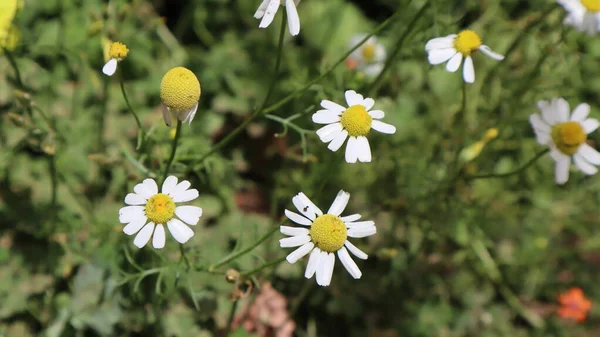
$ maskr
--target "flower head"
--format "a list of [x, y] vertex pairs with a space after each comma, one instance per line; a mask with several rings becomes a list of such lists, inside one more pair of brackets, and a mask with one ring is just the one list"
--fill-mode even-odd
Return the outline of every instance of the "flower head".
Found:
[[110, 46], [108, 54], [109, 56], [109, 60], [104, 66], [102, 70], [104, 74], [108, 76], [112, 76], [116, 71], [118, 62], [122, 61], [128, 56], [129, 50], [126, 45], [120, 42], [113, 42]]
[[296, 7], [300, 2], [302, 0], [263, 0], [261, 4], [254, 15], [255, 19], [262, 19], [259, 25], [259, 28], [266, 28], [271, 24], [280, 5], [285, 5], [286, 9], [289, 31], [292, 36], [298, 35], [300, 31], [300, 21]]
[[564, 7], [568, 13], [564, 21], [565, 25], [571, 26], [582, 32], [585, 32], [591, 35], [597, 34], [600, 30], [600, 0], [557, 0], [557, 3]]
[[479, 51], [491, 58], [498, 60], [503, 60], [504, 56], [494, 52], [487, 46], [483, 44], [481, 39], [478, 34], [471, 30], [465, 30], [457, 34], [452, 34], [445, 37], [435, 38], [428, 41], [425, 48], [428, 53], [428, 59], [431, 64], [435, 65], [443, 63], [447, 61], [446, 70], [450, 72], [456, 72], [459, 68], [464, 57], [463, 76], [464, 82], [473, 83], [475, 79], [475, 74], [472, 56], [474, 52]]
[[571, 113], [568, 102], [562, 98], [558, 98], [551, 101], [542, 101], [538, 102], [539, 113], [532, 114], [529, 119], [539, 144], [549, 146], [551, 156], [556, 163], [555, 174], [556, 183], [563, 184], [568, 181], [571, 158], [575, 164], [584, 174], [592, 175], [599, 171], [594, 165], [600, 165], [600, 153], [586, 143], [587, 135], [595, 130], [600, 126], [600, 122], [593, 118], [588, 118], [590, 107], [586, 102], [579, 105]]
[[189, 189], [191, 182], [184, 180], [177, 184], [178, 179], [171, 175], [163, 182], [161, 194], [158, 190], [158, 186], [153, 179], [146, 179], [141, 183], [134, 186], [134, 193], [127, 194], [124, 200], [127, 205], [119, 210], [119, 221], [126, 225], [123, 229], [124, 233], [128, 235], [137, 234], [133, 242], [137, 247], [141, 248], [147, 244], [152, 236], [153, 247], [159, 249], [165, 247], [165, 232], [164, 225], [166, 225], [173, 237], [182, 244], [188, 241], [195, 233], [185, 224], [196, 225], [202, 214], [202, 208], [195, 206], [177, 206], [176, 203], [192, 201], [199, 196], [197, 189]]
[[280, 246], [284, 248], [299, 247], [287, 256], [287, 261], [293, 264], [301, 258], [310, 253], [308, 264], [305, 273], [305, 278], [311, 278], [316, 272], [316, 282], [322, 286], [328, 286], [331, 280], [335, 262], [335, 252], [344, 266], [353, 278], [358, 279], [363, 275], [351, 257], [348, 251], [360, 259], [366, 260], [368, 256], [350, 242], [346, 238], [362, 238], [376, 234], [376, 228], [373, 221], [356, 221], [361, 218], [360, 214], [356, 214], [340, 217], [349, 200], [350, 194], [341, 190], [325, 215], [304, 193], [300, 193], [292, 199], [293, 204], [302, 215], [285, 209], [285, 214], [291, 221], [310, 228], [280, 226], [281, 234], [291, 236], [280, 240]]
[[187, 122], [191, 123], [196, 113], [201, 92], [200, 82], [193, 72], [186, 68], [182, 67], [177, 67], [168, 71], [164, 76], [161, 82], [160, 95], [162, 103], [163, 115], [165, 122], [168, 126], [172, 126], [171, 117], [176, 118], [183, 122]]
[[587, 314], [592, 307], [592, 303], [586, 298], [584, 296], [582, 289], [577, 287], [573, 287], [566, 292], [559, 294], [558, 301], [560, 306], [557, 310], [559, 317], [566, 319], [570, 319], [574, 320], [578, 322], [582, 322], [586, 320]]
[[[350, 55], [346, 61], [349, 68], [358, 70], [366, 75], [371, 77], [376, 76], [380, 73], [384, 66], [384, 62], [386, 58], [386, 51], [383, 45], [377, 41], [376, 36], [372, 36]], [[355, 35], [350, 41], [349, 48], [353, 47], [365, 38], [366, 34], [361, 34], [359, 35]]]
[[352, 90], [347, 90], [345, 94], [346, 101], [348, 108], [328, 100], [321, 101], [321, 106], [325, 109], [318, 111], [312, 115], [313, 122], [320, 124], [328, 124], [318, 130], [317, 134], [323, 142], [329, 143], [328, 148], [333, 151], [337, 151], [343, 144], [348, 136], [349, 138], [345, 154], [345, 158], [348, 163], [355, 163], [357, 160], [361, 162], [371, 162], [371, 152], [369, 143], [366, 137], [371, 129], [388, 134], [394, 134], [396, 131], [396, 127], [378, 120], [384, 117], [384, 112], [380, 110], [369, 110], [376, 104], [372, 98], [366, 98]]

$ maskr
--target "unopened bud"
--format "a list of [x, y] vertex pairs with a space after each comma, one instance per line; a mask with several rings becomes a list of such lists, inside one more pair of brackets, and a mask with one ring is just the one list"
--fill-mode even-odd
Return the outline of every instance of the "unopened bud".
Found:
[[229, 269], [225, 274], [225, 278], [227, 282], [232, 283], [236, 283], [239, 279], [240, 275], [239, 271], [238, 271], [234, 269]]

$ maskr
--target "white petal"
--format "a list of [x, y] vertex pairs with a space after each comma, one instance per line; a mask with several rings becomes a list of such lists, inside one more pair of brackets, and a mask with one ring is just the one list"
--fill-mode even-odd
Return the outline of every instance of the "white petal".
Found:
[[556, 157], [555, 176], [555, 180], [557, 184], [565, 184], [568, 180], [569, 174], [569, 170], [571, 161], [570, 157], [559, 152], [555, 151], [552, 155]]
[[328, 148], [332, 151], [336, 152], [342, 146], [348, 135], [348, 134], [347, 130], [343, 130], [337, 134], [333, 140], [329, 143]]
[[308, 242], [295, 250], [286, 257], [286, 259], [289, 263], [293, 264], [299, 260], [301, 258], [305, 256], [314, 248], [314, 244], [312, 242]]
[[375, 119], [379, 119], [383, 118], [385, 114], [384, 113], [382, 110], [371, 110], [373, 111], [369, 111], [368, 113], [371, 117]]
[[296, 223], [301, 225], [310, 226], [312, 225], [312, 221], [294, 212], [292, 212], [286, 209], [285, 212], [286, 217], [292, 221]]
[[367, 228], [364, 229], [362, 228], [349, 228], [347, 234], [350, 237], [357, 238], [361, 238], [370, 236], [376, 234], [376, 228], [377, 227], [374, 226]]
[[171, 193], [177, 184], [178, 179], [174, 176], [168, 176], [165, 180], [162, 185], [162, 190], [161, 188], [162, 193], [172, 196]]
[[569, 120], [569, 116], [570, 112], [569, 104], [566, 100], [562, 98], [558, 98], [558, 99], [553, 100], [553, 104], [555, 112], [555, 117], [558, 122], [566, 122]]
[[353, 261], [345, 247], [343, 247], [337, 251], [337, 254], [341, 262], [345, 268], [354, 279], [360, 279], [362, 275], [361, 271], [360, 270], [354, 261]]
[[356, 137], [355, 137], [350, 136], [348, 140], [345, 153], [345, 159], [347, 163], [356, 163], [358, 158], [359, 146], [358, 142]]
[[573, 156], [573, 160], [578, 169], [583, 173], [587, 175], [593, 175], [597, 173], [598, 169], [594, 166], [585, 160], [581, 154], [577, 153], [576, 152]]
[[193, 107], [187, 110], [179, 111], [177, 114], [178, 119], [183, 123], [189, 122], [187, 123], [190, 124], [194, 118], [198, 108], [198, 103], [196, 103]]
[[426, 44], [425, 49], [427, 51], [429, 51], [437, 49], [444, 49], [453, 48], [454, 42], [454, 40], [456, 36], [455, 34], [449, 36], [430, 39]]
[[555, 125], [557, 121], [556, 120], [553, 106], [547, 101], [539, 101], [537, 104], [538, 108], [540, 111], [542, 115], [544, 121], [550, 126], [551, 126]]
[[343, 128], [341, 124], [342, 123], [334, 123], [325, 126], [321, 128], [316, 132], [319, 137], [321, 141], [327, 143], [333, 140], [337, 134], [341, 132]]
[[340, 121], [340, 116], [328, 110], [319, 110], [319, 111], [313, 114], [312, 116], [312, 120], [314, 123], [323, 124], [328, 124], [335, 123]]
[[135, 193], [141, 196], [146, 200], [156, 194], [154, 191], [150, 190], [146, 184], [142, 183], [135, 185], [133, 189]]
[[123, 232], [127, 235], [132, 235], [138, 232], [146, 223], [147, 219], [145, 215], [132, 221], [123, 228]]
[[371, 109], [374, 105], [375, 104], [374, 99], [370, 98], [365, 98], [361, 104], [364, 106], [367, 111]]
[[110, 76], [111, 76], [116, 72], [117, 66], [118, 61], [116, 59], [112, 58], [103, 66], [102, 71], [105, 75]]
[[593, 118], [589, 118], [583, 122], [583, 127], [587, 135], [588, 134], [589, 134], [597, 129], [600, 125], [599, 121]]
[[463, 78], [466, 83], [474, 83], [475, 77], [475, 72], [472, 58], [470, 56], [466, 56], [464, 64], [463, 67]]
[[321, 215], [324, 213], [302, 192], [298, 193], [292, 200], [292, 201], [300, 213], [306, 216], [313, 212], [313, 216], [308, 216], [309, 219], [313, 220], [315, 215]]
[[292, 236], [298, 236], [307, 235], [309, 234], [309, 230], [305, 228], [299, 227], [284, 226], [280, 226], [280, 232], [285, 235]]
[[152, 243], [154, 248], [159, 249], [163, 248], [165, 245], [165, 239], [166, 241], [164, 226], [161, 224], [157, 224], [155, 230], [153, 234], [153, 239]]
[[590, 112], [590, 108], [589, 104], [585, 103], [581, 103], [573, 110], [570, 121], [580, 122], [580, 123], [585, 121], [585, 120], [588, 116]]
[[325, 273], [328, 267], [328, 253], [324, 251], [321, 251], [319, 257], [317, 261], [316, 272], [316, 278], [317, 284], [321, 285], [325, 285], [324, 282]]
[[161, 103], [161, 108], [163, 115], [163, 119], [165, 123], [168, 127], [171, 127], [172, 125], [172, 114], [169, 108], [163, 103]]
[[348, 228], [363, 229], [367, 229], [372, 227], [375, 225], [374, 221], [368, 220], [370, 221], [347, 222], [346, 224]]
[[270, 0], [264, 0], [260, 5], [254, 15], [255, 18], [258, 19], [262, 18], [264, 15]]
[[588, 144], [587, 143], [583, 143], [578, 149], [578, 153], [582, 155], [588, 162], [594, 165], [600, 165], [600, 153], [595, 149]]
[[153, 195], [158, 193], [158, 187], [156, 181], [153, 179], [147, 178], [149, 179], [146, 179], [142, 182], [146, 187], [152, 194]]
[[481, 45], [478, 49], [484, 54], [489, 57], [496, 60], [500, 61], [504, 59], [504, 56], [498, 53], [492, 51], [489, 47], [485, 45]]
[[311, 239], [309, 235], [298, 235], [300, 236], [296, 236], [284, 238], [279, 240], [281, 248], [285, 248], [296, 247], [303, 245], [311, 241]]
[[190, 189], [183, 192], [177, 192], [172, 195], [173, 201], [176, 202], [185, 202], [193, 200], [197, 198], [198, 198], [199, 194], [198, 190], [194, 189]]
[[358, 160], [361, 162], [371, 162], [372, 159], [371, 154], [370, 146], [367, 138], [363, 136], [359, 136], [358, 138], [357, 136], [357, 144], [359, 145]]
[[361, 218], [361, 215], [359, 214], [351, 214], [353, 215], [344, 216], [346, 217], [341, 217], [341, 220], [346, 223], [349, 222], [355, 221]]
[[175, 210], [175, 214], [184, 222], [190, 225], [196, 225], [201, 217], [203, 212], [202, 208], [195, 206], [184, 205], [182, 206], [177, 206]]
[[446, 66], [446, 70], [450, 72], [456, 72], [460, 66], [462, 61], [463, 55], [460, 53], [456, 53], [448, 62]]
[[349, 241], [347, 240], [346, 239], [345, 245], [348, 250], [359, 259], [365, 260], [369, 257], [368, 256], [367, 254], [363, 252]]
[[327, 214], [338, 216], [343, 212], [347, 205], [349, 200], [350, 194], [342, 190], [340, 190], [336, 196], [331, 206], [327, 212]]
[[180, 182], [173, 188], [172, 189], [170, 193], [170, 196], [173, 196], [185, 192], [191, 185], [190, 181], [184, 180]]
[[141, 248], [145, 246], [148, 242], [153, 233], [155, 224], [152, 222], [150, 222], [141, 229], [134, 239], [133, 244], [139, 248]]
[[331, 282], [333, 272], [335, 264], [335, 255], [332, 253], [328, 253], [325, 258], [326, 259], [325, 266], [323, 274], [323, 280], [322, 278], [323, 283], [322, 286], [329, 286]]
[[259, 25], [259, 28], [265, 28], [267, 27], [271, 24], [278, 9], [280, 4], [280, 0], [271, 0], [267, 6], [267, 7], [261, 21]]
[[304, 276], [308, 279], [312, 278], [316, 271], [319, 264], [319, 262], [321, 255], [321, 250], [317, 247], [315, 247], [312, 251], [310, 255], [309, 259], [305, 272]]
[[396, 131], [396, 127], [392, 125], [382, 122], [378, 120], [373, 120], [371, 126], [371, 128], [379, 132], [386, 134], [394, 134]]
[[286, 0], [286, 8], [289, 31], [292, 36], [295, 36], [299, 34], [300, 30], [300, 21], [296, 7], [296, 6], [293, 0]]
[[194, 234], [193, 230], [178, 219], [174, 218], [167, 223], [167, 226], [172, 236], [179, 242], [183, 244], [187, 242]]
[[430, 64], [435, 65], [443, 63], [449, 60], [456, 55], [459, 54], [454, 48], [448, 48], [444, 49], [438, 49], [429, 51], [428, 56], [428, 60]]
[[128, 205], [143, 205], [146, 203], [147, 199], [140, 195], [135, 193], [130, 193], [126, 195], [124, 202]]
[[122, 207], [119, 211], [119, 221], [122, 223], [128, 223], [136, 220], [141, 218], [145, 218], [144, 207], [145, 206], [124, 206], [126, 207]]
[[542, 131], [546, 133], [550, 133], [551, 131], [551, 127], [542, 120], [539, 114], [535, 113], [535, 114], [530, 115], [529, 121], [533, 128], [537, 130]]
[[346, 91], [345, 92], [345, 98], [347, 103], [349, 107], [362, 104], [363, 100], [364, 100], [363, 96], [357, 93], [353, 90], [348, 90]]
[[322, 100], [320, 104], [321, 104], [322, 107], [335, 113], [343, 113], [346, 109], [346, 108], [334, 102], [327, 100]]

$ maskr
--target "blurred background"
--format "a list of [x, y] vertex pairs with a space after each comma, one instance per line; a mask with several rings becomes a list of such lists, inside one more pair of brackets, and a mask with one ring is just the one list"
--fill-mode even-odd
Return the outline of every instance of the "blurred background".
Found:
[[[302, 32], [295, 38], [285, 34], [281, 70], [268, 106], [281, 101], [327, 70], [351, 48], [350, 41], [356, 34], [367, 34], [398, 11], [392, 22], [376, 34], [391, 60], [379, 83], [346, 60], [322, 79], [250, 125], [222, 149], [202, 162], [198, 160], [244, 121], [263, 101], [272, 78], [283, 6], [268, 29], [260, 29], [254, 15], [260, 0], [125, 1], [75, 0], [0, 0], [0, 253], [0, 335], [5, 336], [114, 336], [391, 337], [600, 336], [600, 316], [597, 308], [600, 256], [600, 178], [573, 171], [565, 187], [554, 183], [554, 161], [546, 154], [526, 169], [506, 178], [472, 179], [456, 176], [456, 153], [460, 153], [460, 167], [465, 176], [515, 171], [543, 149], [536, 141], [528, 120], [538, 100], [565, 97], [573, 107], [584, 101], [592, 105], [591, 117], [600, 118], [598, 65], [600, 40], [563, 26], [564, 10], [551, 0], [303, 0], [298, 6]], [[202, 95], [195, 121], [185, 126], [172, 171], [201, 192], [194, 204], [205, 210], [192, 240], [183, 247], [194, 268], [181, 265], [179, 246], [169, 238], [165, 250], [137, 249], [123, 232], [117, 214], [133, 185], [148, 177], [157, 177], [169, 154], [173, 132], [162, 121], [159, 92], [162, 75], [175, 66], [189, 67], [201, 81]], [[278, 246], [278, 232], [249, 253], [211, 273], [207, 269], [233, 252], [250, 246], [280, 222], [285, 208], [292, 209], [291, 197], [302, 191], [322, 208], [327, 208], [341, 188], [352, 194], [347, 211], [376, 221], [378, 235], [353, 242], [370, 256], [367, 261], [357, 261], [364, 277], [354, 281], [338, 261], [331, 286], [323, 288], [303, 278], [306, 258], [293, 265], [284, 262], [261, 270], [248, 278], [238, 278], [235, 271], [247, 271], [291, 252]], [[375, 98], [375, 108], [386, 112], [385, 121], [398, 127], [395, 135], [370, 134], [373, 163], [350, 165], [319, 140], [310, 117], [323, 98], [341, 102], [347, 88]], [[502, 63], [475, 53], [476, 82], [468, 87], [464, 108], [461, 75], [429, 64], [424, 47], [427, 40], [468, 29], [474, 29], [491, 49], [507, 56]], [[113, 78], [101, 74], [111, 40], [125, 43], [131, 51]], [[120, 77], [149, 137], [144, 151], [136, 151], [137, 128], [120, 91]], [[577, 287], [593, 305], [580, 321], [561, 318], [561, 308], [579, 309], [583, 300], [567, 291]], [[296, 114], [300, 116], [284, 126], [280, 120]], [[587, 142], [595, 147], [599, 136], [591, 134]], [[458, 112], [464, 111], [464, 121], [455, 123]]]

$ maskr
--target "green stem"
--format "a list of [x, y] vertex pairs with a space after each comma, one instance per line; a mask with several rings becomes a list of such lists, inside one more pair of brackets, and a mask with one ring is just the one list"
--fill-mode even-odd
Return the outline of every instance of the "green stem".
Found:
[[58, 179], [56, 165], [56, 158], [54, 154], [48, 157], [49, 170], [51, 181], [51, 191], [50, 212], [51, 216], [50, 216], [52, 228], [52, 231], [54, 231], [55, 222], [57, 213], [57, 203], [58, 183]]
[[178, 118], [177, 122], [176, 133], [174, 138], [172, 142], [172, 146], [171, 153], [164, 170], [162, 179], [163, 183], [166, 178], [167, 178], [168, 174], [176, 153], [178, 143], [181, 133], [181, 129], [182, 123]]
[[418, 21], [423, 15], [426, 9], [429, 7], [430, 3], [431, 2], [427, 1], [413, 18], [404, 32], [399, 38], [395, 44], [395, 48], [394, 49], [386, 61], [384, 67], [379, 74], [373, 81], [370, 85], [367, 91], [367, 96], [371, 96], [380, 86], [380, 82], [385, 74], [390, 68], [394, 60], [401, 50], [404, 43]]
[[138, 129], [136, 150], [139, 150], [141, 148], [143, 136], [143, 130], [141, 122], [137, 114], [131, 105], [126, 92], [122, 75], [120, 72], [119, 77], [120, 88], [125, 101], [127, 106], [129, 110], [132, 114], [136, 122]]
[[185, 264], [188, 271], [191, 269], [191, 266], [189, 261], [186, 255], [185, 256], [185, 251], [183, 245], [184, 244], [180, 244], [179, 246], [180, 250], [180, 261], [183, 260]]
[[238, 305], [238, 300], [234, 300], [229, 314], [228, 321], [225, 333], [224, 334], [225, 337], [228, 337], [231, 331], [233, 323], [237, 309]]
[[262, 270], [271, 266], [276, 265], [286, 260], [286, 259], [285, 255], [275, 260], [267, 262], [251, 270], [247, 271], [241, 273], [242, 276], [246, 276], [246, 277], [254, 274]]
[[520, 173], [526, 169], [538, 160], [542, 156], [549, 152], [549, 149], [545, 149], [539, 152], [531, 159], [525, 164], [521, 167], [513, 171], [505, 173], [501, 173], [497, 174], [493, 173], [488, 174], [476, 175], [467, 176], [466, 179], [469, 180], [483, 179], [492, 178], [501, 178], [510, 176], [515, 175]]

